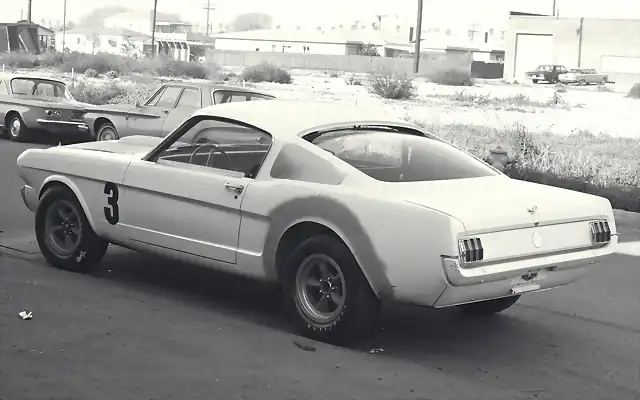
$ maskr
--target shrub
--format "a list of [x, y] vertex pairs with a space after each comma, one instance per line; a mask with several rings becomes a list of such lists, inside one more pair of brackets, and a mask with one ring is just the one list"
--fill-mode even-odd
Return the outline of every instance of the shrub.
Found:
[[637, 83], [633, 85], [633, 86], [630, 90], [627, 95], [627, 97], [636, 99], [640, 99], [640, 83]]
[[471, 71], [466, 71], [459, 69], [451, 69], [449, 70], [439, 71], [431, 76], [430, 79], [431, 82], [442, 85], [455, 86], [473, 86], [474, 82], [471, 76]]
[[369, 91], [383, 98], [390, 99], [413, 99], [417, 93], [410, 76], [393, 73], [377, 73], [369, 76]]
[[95, 78], [99, 77], [99, 73], [95, 70], [91, 68], [89, 68], [84, 72], [85, 76], [91, 78]]
[[112, 80], [118, 78], [118, 77], [120, 74], [116, 71], [110, 70], [112, 71], [109, 71], [105, 74], [107, 78]]
[[75, 99], [81, 102], [97, 105], [107, 104], [108, 103], [115, 98], [121, 97], [127, 95], [127, 90], [112, 81], [106, 84], [91, 84], [79, 79], [70, 89], [71, 92]]
[[362, 79], [354, 75], [351, 75], [347, 78], [345, 78], [345, 83], [348, 85], [362, 86], [364, 84], [363, 83]]
[[567, 91], [567, 86], [561, 82], [557, 82], [555, 85], [555, 88], [556, 92], [561, 93], [566, 93]]
[[242, 79], [249, 82], [259, 83], [260, 82], [270, 82], [284, 84], [289, 84], [292, 82], [292, 78], [288, 70], [280, 68], [268, 63], [263, 63], [253, 66], [247, 67], [242, 74]]
[[159, 57], [154, 59], [146, 58], [135, 58], [106, 53], [88, 54], [76, 52], [64, 53], [55, 53], [51, 52], [38, 55], [23, 53], [12, 53], [0, 54], [0, 64], [5, 64], [12, 68], [23, 68], [54, 67], [63, 72], [85, 73], [89, 70], [93, 70], [99, 74], [105, 74], [114, 72], [120, 75], [126, 75], [135, 73], [175, 77], [186, 77], [200, 79], [205, 79], [216, 69], [202, 64], [180, 61]]

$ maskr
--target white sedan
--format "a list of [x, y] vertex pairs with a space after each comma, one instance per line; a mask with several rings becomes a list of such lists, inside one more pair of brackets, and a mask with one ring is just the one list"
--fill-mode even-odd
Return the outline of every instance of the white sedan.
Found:
[[131, 136], [119, 140], [26, 150], [16, 161], [23, 181], [22, 196], [27, 207], [35, 213], [36, 236], [43, 255], [55, 267], [82, 272], [96, 265], [106, 253], [108, 243], [222, 270], [280, 283], [293, 321], [308, 336], [335, 344], [370, 332], [382, 301], [387, 299], [438, 308], [454, 306], [472, 314], [491, 314], [510, 308], [522, 294], [537, 292], [571, 283], [585, 274], [590, 266], [613, 254], [618, 240], [610, 201], [601, 197], [510, 179], [484, 162], [412, 124], [352, 106], [315, 102], [275, 100], [267, 102], [234, 103], [201, 109], [165, 138]]

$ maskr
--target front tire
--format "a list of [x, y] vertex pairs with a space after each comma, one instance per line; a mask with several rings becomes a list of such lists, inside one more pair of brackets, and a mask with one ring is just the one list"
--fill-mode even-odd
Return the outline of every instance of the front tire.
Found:
[[285, 304], [294, 324], [303, 335], [312, 339], [333, 344], [344, 344], [372, 333], [380, 307], [380, 301], [374, 293], [355, 259], [348, 248], [338, 239], [328, 235], [317, 235], [304, 240], [293, 252], [281, 270]]
[[98, 130], [96, 134], [96, 141], [118, 140], [119, 136], [117, 131], [114, 125], [110, 122], [105, 122], [107, 123], [102, 124]]
[[97, 236], [93, 230], [78, 200], [71, 190], [62, 186], [56, 186], [46, 190], [41, 199], [35, 217], [35, 224], [36, 238], [41, 251], [47, 261], [53, 266], [60, 269], [77, 272], [88, 272], [101, 261], [108, 247], [108, 242]]
[[472, 303], [464, 304], [457, 307], [466, 314], [478, 316], [492, 315], [503, 311], [514, 305], [519, 299], [521, 295], [513, 296], [495, 299]]

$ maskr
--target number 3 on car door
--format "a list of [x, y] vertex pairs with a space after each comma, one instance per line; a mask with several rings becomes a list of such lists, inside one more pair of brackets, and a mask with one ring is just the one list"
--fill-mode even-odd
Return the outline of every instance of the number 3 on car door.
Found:
[[104, 192], [107, 196], [107, 204], [109, 205], [104, 207], [104, 211], [105, 219], [112, 225], [116, 225], [119, 221], [119, 213], [118, 200], [119, 196], [118, 187], [114, 183], [110, 182], [106, 182], [104, 188]]

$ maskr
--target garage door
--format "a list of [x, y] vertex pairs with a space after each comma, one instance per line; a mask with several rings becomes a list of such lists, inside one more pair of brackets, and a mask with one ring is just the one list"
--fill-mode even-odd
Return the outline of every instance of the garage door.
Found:
[[554, 39], [552, 35], [522, 34], [516, 34], [516, 53], [514, 75], [515, 79], [522, 79], [527, 71], [534, 69], [539, 65], [544, 64], [555, 64], [554, 49]]

